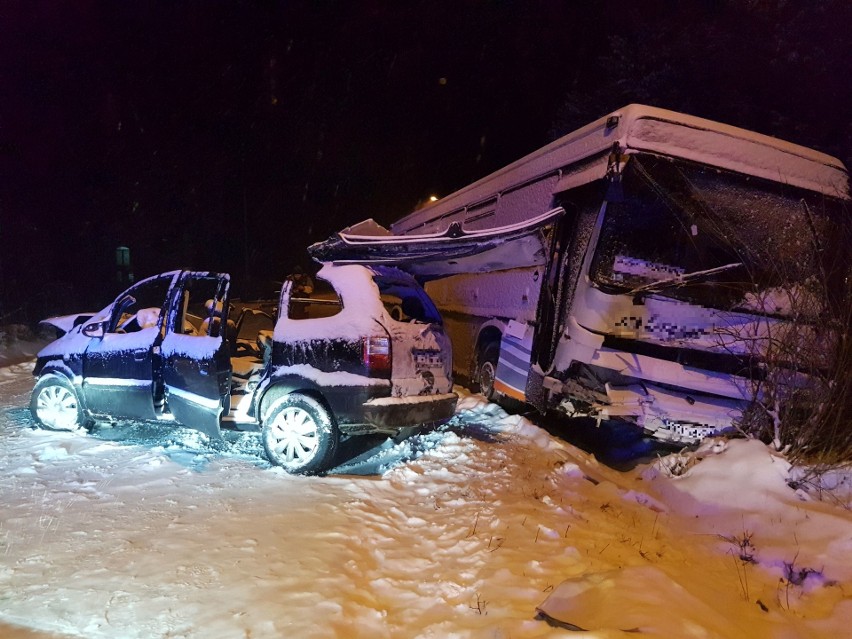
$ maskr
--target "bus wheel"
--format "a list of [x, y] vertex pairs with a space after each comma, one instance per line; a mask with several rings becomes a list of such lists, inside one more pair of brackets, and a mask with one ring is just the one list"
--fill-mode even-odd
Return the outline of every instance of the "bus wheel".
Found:
[[490, 400], [493, 400], [495, 396], [494, 384], [496, 377], [497, 364], [499, 357], [499, 344], [494, 342], [486, 344], [482, 349], [478, 361], [478, 365], [476, 373], [476, 381], [479, 387], [480, 393]]

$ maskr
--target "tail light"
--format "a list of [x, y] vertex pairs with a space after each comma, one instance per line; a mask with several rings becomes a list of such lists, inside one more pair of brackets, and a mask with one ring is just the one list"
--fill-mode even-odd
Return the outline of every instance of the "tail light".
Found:
[[362, 344], [363, 362], [370, 376], [390, 377], [391, 369], [391, 347], [389, 337], [373, 335], [363, 340]]

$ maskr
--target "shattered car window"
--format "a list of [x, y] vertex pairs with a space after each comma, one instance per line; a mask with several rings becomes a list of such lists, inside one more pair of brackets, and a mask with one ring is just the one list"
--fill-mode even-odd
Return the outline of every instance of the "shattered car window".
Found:
[[217, 278], [211, 277], [192, 277], [185, 282], [182, 294], [183, 319], [177, 318], [174, 331], [189, 335], [203, 335], [220, 336], [223, 318], [230, 321], [221, 301], [216, 302], [219, 283]]
[[393, 318], [399, 321], [419, 322], [423, 323], [442, 324], [441, 316], [431, 299], [419, 285], [387, 268], [374, 267], [375, 276], [373, 278], [379, 289], [383, 304]]
[[339, 295], [329, 282], [317, 277], [316, 282], [311, 281], [311, 285], [294, 285], [289, 301], [288, 314], [288, 319], [313, 319], [330, 317], [339, 313], [342, 308], [342, 303]]
[[107, 332], [116, 333], [130, 333], [135, 332], [158, 325], [162, 309], [165, 303], [172, 277], [168, 276], [143, 281], [131, 288], [115, 302]]

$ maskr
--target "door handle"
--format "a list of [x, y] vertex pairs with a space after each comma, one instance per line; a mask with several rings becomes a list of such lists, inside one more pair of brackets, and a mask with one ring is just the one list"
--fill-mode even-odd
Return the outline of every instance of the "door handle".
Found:
[[134, 360], [137, 361], [143, 361], [146, 357], [147, 356], [149, 351], [146, 349], [144, 350], [138, 350], [134, 351]]

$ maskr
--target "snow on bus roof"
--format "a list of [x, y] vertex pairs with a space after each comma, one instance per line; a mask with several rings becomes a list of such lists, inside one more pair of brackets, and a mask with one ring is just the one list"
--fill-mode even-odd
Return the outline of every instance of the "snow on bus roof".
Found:
[[462, 207], [472, 205], [548, 175], [560, 178], [553, 192], [566, 190], [604, 177], [609, 153], [616, 141], [625, 153], [641, 151], [676, 157], [845, 199], [850, 197], [848, 173], [842, 162], [836, 158], [806, 147], [744, 129], [660, 108], [632, 104], [613, 112], [555, 141], [462, 189], [402, 218], [390, 227], [395, 234], [402, 234], [435, 221]]

